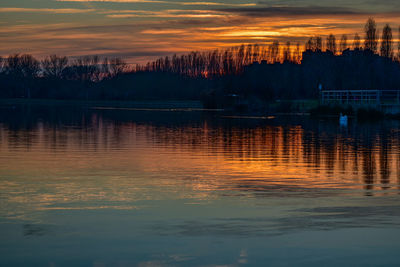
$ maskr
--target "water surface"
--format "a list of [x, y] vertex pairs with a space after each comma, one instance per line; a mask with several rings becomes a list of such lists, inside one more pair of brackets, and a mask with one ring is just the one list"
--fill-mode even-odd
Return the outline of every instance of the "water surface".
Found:
[[2, 107], [0, 114], [0, 266], [7, 266], [224, 266], [258, 265], [353, 266], [400, 265], [400, 133], [398, 121], [364, 124], [351, 121], [347, 128], [340, 127], [336, 121], [317, 121], [306, 117], [260, 118], [225, 117], [218, 113], [184, 110], [103, 109], [98, 107], [18, 105]]

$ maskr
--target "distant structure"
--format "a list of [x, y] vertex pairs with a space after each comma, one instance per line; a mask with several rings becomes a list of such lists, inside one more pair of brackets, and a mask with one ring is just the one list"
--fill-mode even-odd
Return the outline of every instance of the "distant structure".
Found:
[[400, 113], [400, 90], [320, 90], [320, 101], [322, 105], [327, 105], [351, 106], [354, 108], [358, 108], [362, 107], [367, 108], [374, 108], [390, 114]]

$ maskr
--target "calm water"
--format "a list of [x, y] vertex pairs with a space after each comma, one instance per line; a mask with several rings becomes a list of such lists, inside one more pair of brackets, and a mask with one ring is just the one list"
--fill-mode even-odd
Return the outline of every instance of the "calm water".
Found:
[[76, 107], [11, 106], [0, 108], [0, 266], [232, 266], [253, 265], [355, 266], [400, 265], [400, 128], [397, 122], [366, 124], [351, 122], [347, 128], [340, 128], [335, 121], [317, 121], [302, 117], [266, 119], [224, 117], [220, 114], [197, 111], [130, 110]]

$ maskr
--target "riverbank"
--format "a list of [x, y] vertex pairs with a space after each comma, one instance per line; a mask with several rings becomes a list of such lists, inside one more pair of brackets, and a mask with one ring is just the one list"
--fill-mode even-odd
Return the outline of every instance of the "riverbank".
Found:
[[55, 106], [84, 106], [94, 108], [123, 108], [152, 109], [197, 109], [202, 110], [204, 105], [199, 101], [178, 101], [180, 100], [173, 101], [169, 100], [163, 101], [146, 100], [136, 101], [116, 101], [110, 100], [106, 101], [86, 100], [64, 100], [42, 99], [33, 99], [19, 98], [17, 99], [13, 98], [11, 99], [0, 99], [0, 105], [1, 107], [17, 105], [26, 105], [30, 104], [34, 105]]
[[350, 106], [345, 107], [336, 105], [335, 106], [327, 105], [318, 105], [318, 106], [310, 110], [310, 115], [313, 117], [335, 117], [340, 116], [340, 114], [346, 115], [352, 117], [354, 117], [361, 121], [376, 121], [384, 119], [393, 119], [400, 120], [400, 114], [389, 114], [377, 109], [370, 107], [364, 107], [354, 108]]
[[400, 120], [400, 114], [385, 114], [379, 110], [362, 108], [356, 109], [348, 107], [319, 105], [319, 101], [314, 99], [296, 100], [279, 100], [269, 103], [258, 100], [251, 99], [242, 106], [228, 105], [217, 108], [205, 108], [201, 101], [179, 100], [160, 100], [118, 101], [110, 100], [106, 101], [88, 100], [64, 100], [42, 99], [13, 98], [11, 99], [0, 99], [0, 109], [13, 109], [17, 106], [27, 106], [31, 105], [51, 107], [69, 107], [73, 106], [94, 109], [117, 109], [140, 110], [188, 111], [200, 111], [221, 112], [225, 115], [232, 116], [238, 115], [247, 117], [262, 116], [309, 116], [317, 118], [322, 118], [337, 117], [341, 114], [356, 118], [361, 121], [376, 121], [386, 119], [391, 119]]

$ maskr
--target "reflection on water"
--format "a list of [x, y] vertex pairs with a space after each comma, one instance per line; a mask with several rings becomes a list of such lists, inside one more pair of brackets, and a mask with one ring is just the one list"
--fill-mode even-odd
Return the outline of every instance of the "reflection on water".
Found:
[[[184, 237], [224, 236], [247, 238], [280, 236], [313, 231], [361, 228], [395, 228], [399, 225], [400, 161], [400, 130], [397, 122], [383, 122], [379, 124], [364, 124], [350, 123], [349, 128], [340, 128], [336, 122], [311, 120], [307, 118], [247, 119], [225, 118], [213, 113], [181, 111], [138, 111], [68, 107], [17, 106], [3, 108], [0, 113], [0, 218], [3, 225], [22, 225], [22, 235], [26, 238], [49, 236], [67, 242], [68, 238], [59, 234], [60, 229], [69, 233], [77, 233], [84, 242], [94, 239], [86, 234], [106, 227], [110, 233], [100, 235], [109, 242], [109, 234], [116, 236], [115, 245], [122, 239], [133, 240], [133, 236], [144, 235], [142, 242], [152, 243], [152, 248], [145, 248], [129, 262], [137, 264], [154, 260], [154, 251], [168, 250], [165, 245], [157, 244], [163, 236], [175, 236], [174, 242], [183, 242]], [[219, 263], [218, 261], [198, 262], [200, 258], [210, 254], [194, 255], [191, 250], [187, 254], [152, 263], [175, 264], [180, 261], [197, 265]], [[243, 251], [237, 264], [248, 264], [249, 245]], [[10, 240], [4, 238], [0, 244], [9, 248], [1, 252], [17, 251]], [[194, 249], [199, 243], [190, 242], [179, 248], [179, 253], [186, 247]], [[387, 242], [387, 246], [399, 249], [398, 243]], [[116, 228], [107, 228], [115, 225], [110, 218], [120, 222]], [[62, 256], [55, 262], [66, 265]], [[137, 225], [137, 229], [127, 228], [129, 224]], [[274, 242], [283, 242], [281, 237]], [[233, 256], [226, 252], [227, 259]]]

